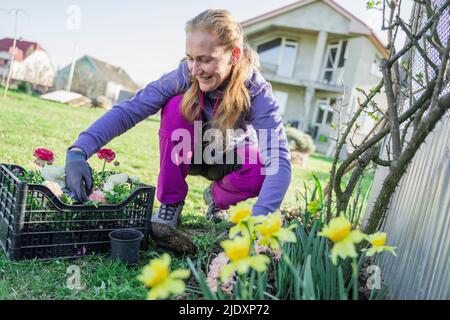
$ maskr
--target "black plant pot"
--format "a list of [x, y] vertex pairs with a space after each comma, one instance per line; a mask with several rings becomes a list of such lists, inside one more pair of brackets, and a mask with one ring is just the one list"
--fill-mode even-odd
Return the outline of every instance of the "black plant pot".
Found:
[[132, 229], [119, 229], [121, 230], [116, 230], [109, 233], [109, 237], [111, 241], [111, 258], [117, 260], [121, 260], [129, 264], [137, 264], [138, 260], [138, 256], [141, 243], [144, 236], [140, 231]]

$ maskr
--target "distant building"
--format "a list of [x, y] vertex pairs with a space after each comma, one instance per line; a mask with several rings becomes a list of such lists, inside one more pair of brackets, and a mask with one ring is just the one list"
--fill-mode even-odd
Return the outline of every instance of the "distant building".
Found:
[[[96, 99], [100, 96], [104, 96], [109, 99], [113, 103], [120, 101], [118, 96], [132, 96], [139, 88], [125, 71], [119, 67], [114, 66], [88, 55], [85, 55], [76, 61], [71, 87], [71, 91], [80, 93], [92, 99]], [[67, 86], [71, 66], [70, 64], [58, 71], [55, 85], [56, 89], [64, 90]]]
[[[16, 51], [11, 78], [12, 84], [16, 84], [20, 81], [24, 81], [30, 83], [33, 89], [38, 91], [45, 92], [52, 87], [56, 74], [55, 68], [53, 66], [49, 55], [45, 49], [37, 43], [23, 40], [16, 40]], [[0, 80], [4, 86], [5, 85], [11, 63], [13, 52], [13, 39], [9, 38], [0, 39]]]
[[[348, 111], [347, 117], [358, 108], [357, 101], [360, 94], [355, 88], [369, 89], [378, 84], [381, 79], [379, 64], [380, 59], [388, 56], [388, 52], [374, 33], [365, 23], [331, 0], [302, 0], [243, 22], [244, 31], [252, 47], [258, 52], [264, 76], [272, 85], [276, 97], [280, 105], [282, 115], [285, 121], [298, 124], [299, 128], [313, 136], [318, 151], [330, 155], [334, 148], [334, 142], [328, 138], [334, 134], [331, 124], [337, 121], [337, 115], [332, 107], [343, 95], [345, 86], [345, 95], [343, 103]], [[360, 134], [356, 134], [356, 139], [370, 130], [373, 120], [366, 115], [363, 121]], [[383, 98], [378, 98], [380, 103], [379, 107], [383, 109]]]

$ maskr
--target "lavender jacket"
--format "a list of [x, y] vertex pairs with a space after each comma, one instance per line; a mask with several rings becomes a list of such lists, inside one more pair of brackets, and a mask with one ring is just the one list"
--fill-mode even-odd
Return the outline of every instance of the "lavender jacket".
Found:
[[[253, 215], [264, 215], [276, 211], [280, 206], [290, 184], [291, 176], [290, 153], [282, 119], [279, 113], [279, 107], [272, 93], [271, 85], [265, 80], [259, 72], [255, 71], [246, 83], [251, 99], [251, 109], [245, 118], [246, 134], [246, 144], [257, 143], [266, 169], [273, 168], [272, 174], [266, 175], [257, 201], [253, 209]], [[87, 130], [81, 132], [77, 140], [70, 148], [77, 147], [81, 149], [86, 153], [88, 158], [114, 138], [122, 134], [134, 126], [139, 122], [156, 113], [174, 96], [184, 93], [190, 85], [190, 75], [186, 61], [181, 61], [177, 69], [150, 83], [130, 100], [124, 101], [115, 106], [91, 125]], [[212, 116], [212, 106], [218, 90], [205, 94], [205, 104], [204, 115], [209, 120]], [[267, 134], [267, 129], [273, 133]]]

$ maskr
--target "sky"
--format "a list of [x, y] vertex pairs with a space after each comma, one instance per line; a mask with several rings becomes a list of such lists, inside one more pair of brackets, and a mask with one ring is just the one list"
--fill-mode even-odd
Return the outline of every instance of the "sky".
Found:
[[[228, 9], [237, 21], [243, 21], [267, 12], [295, 2], [294, 0], [193, 0], [189, 1], [175, 0], [129, 0], [125, 1], [121, 0], [0, 0], [0, 38], [14, 37], [14, 14], [8, 12], [7, 9], [21, 9], [26, 12], [18, 14], [17, 27], [17, 36], [25, 40], [37, 42], [49, 53], [56, 69], [62, 68], [71, 62], [76, 42], [78, 45], [77, 57], [88, 54], [111, 64], [125, 69], [135, 82], [142, 86], [156, 79], [175, 68], [185, 53], [185, 36], [184, 23], [205, 9]], [[334, 0], [339, 4], [363, 21], [372, 28], [382, 41], [386, 41], [385, 32], [381, 31], [381, 15], [379, 11], [366, 9], [366, 0]], [[411, 10], [412, 0], [404, 0], [405, 6], [401, 15], [408, 19]], [[403, 43], [404, 37], [400, 36], [398, 44]]]

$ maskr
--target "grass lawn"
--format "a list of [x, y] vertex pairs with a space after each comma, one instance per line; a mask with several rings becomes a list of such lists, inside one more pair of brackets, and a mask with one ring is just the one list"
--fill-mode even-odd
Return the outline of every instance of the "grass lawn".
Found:
[[[154, 247], [142, 255], [140, 266], [130, 268], [121, 263], [113, 262], [106, 256], [93, 256], [81, 258], [74, 261], [61, 261], [43, 262], [37, 261], [15, 262], [8, 261], [3, 253], [0, 253], [0, 299], [144, 299], [147, 291], [135, 278], [140, 269], [149, 259], [158, 255], [163, 251]], [[11, 163], [20, 165], [28, 169], [34, 168], [32, 153], [36, 147], [49, 148], [55, 152], [57, 165], [64, 165], [65, 150], [88, 125], [103, 114], [103, 110], [75, 107], [46, 101], [19, 93], [11, 92], [7, 100], [0, 99], [0, 163]], [[158, 120], [151, 118], [140, 123], [136, 127], [110, 142], [106, 147], [112, 148], [117, 154], [116, 160], [120, 162], [119, 170], [132, 176], [137, 176], [145, 183], [156, 185], [157, 177], [159, 171]], [[225, 227], [207, 222], [203, 215], [206, 209], [202, 196], [203, 189], [208, 185], [208, 181], [200, 177], [188, 176], [189, 191], [183, 213], [182, 227], [191, 235], [200, 249], [198, 257], [203, 265], [207, 263], [217, 235]], [[293, 179], [281, 208], [296, 207], [296, 192], [304, 190], [304, 183], [313, 186], [312, 172], [325, 184], [331, 167], [331, 160], [314, 153], [305, 166], [293, 165]], [[68, 276], [66, 270], [69, 265], [80, 266], [82, 290], [69, 290], [66, 284]], [[187, 267], [186, 257], [178, 257], [173, 259], [175, 267]], [[88, 161], [92, 167], [101, 170], [102, 162], [94, 156]], [[363, 183], [363, 189], [367, 190], [373, 177], [368, 177]], [[159, 204], [155, 200], [155, 209]], [[0, 88], [0, 96], [4, 95]]]

